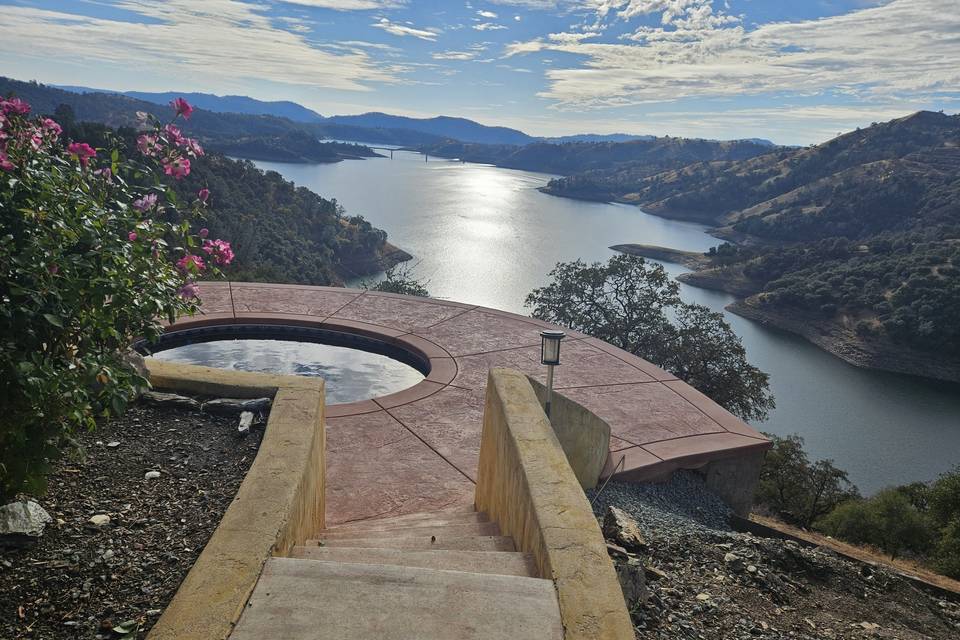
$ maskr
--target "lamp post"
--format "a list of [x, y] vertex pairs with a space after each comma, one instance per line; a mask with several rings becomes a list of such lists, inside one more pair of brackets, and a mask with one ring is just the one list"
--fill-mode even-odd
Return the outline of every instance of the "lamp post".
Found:
[[554, 365], [555, 366], [560, 364], [560, 342], [565, 336], [565, 332], [558, 330], [544, 330], [540, 332], [542, 341], [541, 350], [541, 363], [547, 366], [547, 381], [546, 390], [545, 413], [548, 418], [550, 417], [553, 386]]

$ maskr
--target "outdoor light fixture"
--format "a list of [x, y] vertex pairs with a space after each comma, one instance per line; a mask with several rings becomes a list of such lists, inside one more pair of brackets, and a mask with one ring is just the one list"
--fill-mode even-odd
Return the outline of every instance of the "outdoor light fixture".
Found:
[[540, 332], [542, 340], [541, 351], [541, 363], [547, 366], [547, 386], [545, 408], [544, 410], [547, 417], [550, 418], [553, 384], [553, 380], [554, 366], [560, 364], [560, 345], [561, 341], [565, 336], [565, 332], [558, 330], [544, 330]]

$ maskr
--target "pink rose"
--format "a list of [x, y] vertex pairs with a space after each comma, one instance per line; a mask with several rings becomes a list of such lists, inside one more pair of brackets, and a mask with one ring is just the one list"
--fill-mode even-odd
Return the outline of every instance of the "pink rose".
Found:
[[62, 127], [55, 121], [49, 118], [44, 118], [41, 122], [42, 130], [55, 139], [62, 133]]
[[203, 203], [207, 203], [210, 193], [208, 188], [203, 188], [198, 191], [197, 198]]
[[176, 266], [182, 273], [197, 272], [201, 271], [206, 267], [204, 260], [199, 256], [191, 254], [187, 254], [176, 262]]
[[9, 100], [0, 100], [0, 110], [5, 114], [12, 113], [14, 114], [25, 115], [30, 112], [30, 105], [18, 98], [12, 98]]
[[39, 150], [42, 146], [44, 141], [43, 134], [42, 130], [38, 129], [34, 129], [30, 134], [30, 142], [31, 148], [35, 151]]
[[9, 159], [8, 155], [4, 149], [0, 148], [0, 170], [11, 171], [16, 167]]
[[219, 239], [214, 240], [204, 240], [202, 250], [209, 255], [211, 260], [219, 266], [229, 265], [235, 257], [229, 242]]
[[179, 288], [178, 293], [180, 297], [186, 300], [198, 298], [199, 294], [199, 285], [189, 282]]
[[199, 236], [204, 239], [208, 237], [209, 231], [207, 228], [201, 228], [198, 233]]
[[189, 159], [177, 156], [170, 158], [164, 158], [163, 163], [164, 173], [173, 177], [178, 180], [187, 176], [190, 172], [190, 163]]
[[86, 168], [90, 158], [96, 156], [96, 152], [88, 143], [71, 143], [67, 148], [68, 153], [79, 161], [82, 167]]
[[188, 282], [179, 288], [178, 293], [180, 297], [186, 300], [197, 298], [199, 295], [199, 287], [196, 283]]
[[202, 147], [195, 138], [183, 138], [180, 146], [186, 150], [195, 157], [199, 157], [205, 155], [205, 153]]
[[144, 213], [153, 208], [157, 203], [158, 197], [155, 193], [150, 193], [136, 200], [132, 203], [133, 208], [142, 213]]
[[138, 136], [137, 145], [138, 149], [143, 155], [150, 156], [156, 156], [162, 149], [161, 145], [159, 145], [159, 138], [155, 135], [145, 135], [147, 134]]
[[138, 239], [138, 234], [134, 231], [132, 231], [128, 233], [128, 239], [130, 242], [134, 242]]
[[170, 141], [178, 146], [183, 146], [187, 140], [183, 136], [179, 128], [171, 124], [167, 124], [164, 128], [164, 131]]
[[185, 119], [189, 119], [194, 109], [183, 97], [179, 97], [171, 101], [170, 105], [176, 110], [176, 116], [183, 115]]

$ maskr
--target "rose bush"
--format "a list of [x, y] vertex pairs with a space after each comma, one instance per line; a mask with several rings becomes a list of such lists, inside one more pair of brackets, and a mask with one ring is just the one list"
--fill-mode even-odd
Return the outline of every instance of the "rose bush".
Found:
[[[123, 158], [120, 140], [111, 137], [107, 148], [95, 148], [83, 141], [61, 142], [61, 125], [48, 118], [30, 118], [30, 106], [16, 98], [0, 101], [0, 407], [0, 497], [8, 497], [19, 491], [41, 492], [49, 464], [69, 443], [73, 430], [94, 427], [96, 418], [121, 412], [139, 387], [146, 385], [124, 355], [134, 338], [154, 339], [161, 333], [161, 320], [195, 312], [198, 306], [196, 279], [214, 275], [234, 257], [228, 242], [205, 239], [191, 228], [201, 219], [209, 193], [204, 189], [192, 203], [181, 203], [163, 181], [165, 175], [177, 180], [189, 174], [190, 160], [204, 153], [197, 141], [184, 136], [172, 122], [165, 126], [145, 114], [136, 157]], [[177, 118], [187, 118], [193, 109], [181, 99], [173, 103]]]

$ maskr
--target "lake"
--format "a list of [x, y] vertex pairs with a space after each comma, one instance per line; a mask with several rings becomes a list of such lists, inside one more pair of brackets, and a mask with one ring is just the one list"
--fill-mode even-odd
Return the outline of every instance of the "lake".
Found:
[[[415, 274], [426, 281], [432, 296], [523, 313], [526, 294], [545, 283], [547, 272], [560, 260], [606, 261], [613, 253], [608, 246], [621, 243], [644, 243], [700, 252], [719, 243], [700, 225], [663, 219], [626, 205], [583, 202], [546, 195], [536, 190], [553, 176], [431, 158], [427, 163], [421, 154], [396, 151], [394, 157], [320, 165], [256, 163], [345, 206], [349, 215], [360, 214], [389, 233], [390, 241], [415, 256]], [[751, 362], [771, 375], [771, 387], [778, 405], [766, 422], [752, 425], [773, 434], [801, 434], [812, 459], [832, 458], [866, 494], [888, 485], [930, 479], [960, 463], [960, 386], [856, 368], [794, 336], [727, 313], [727, 319], [742, 338]], [[733, 297], [683, 285], [683, 297], [721, 311]], [[674, 276], [686, 270], [678, 265], [665, 265]]]

